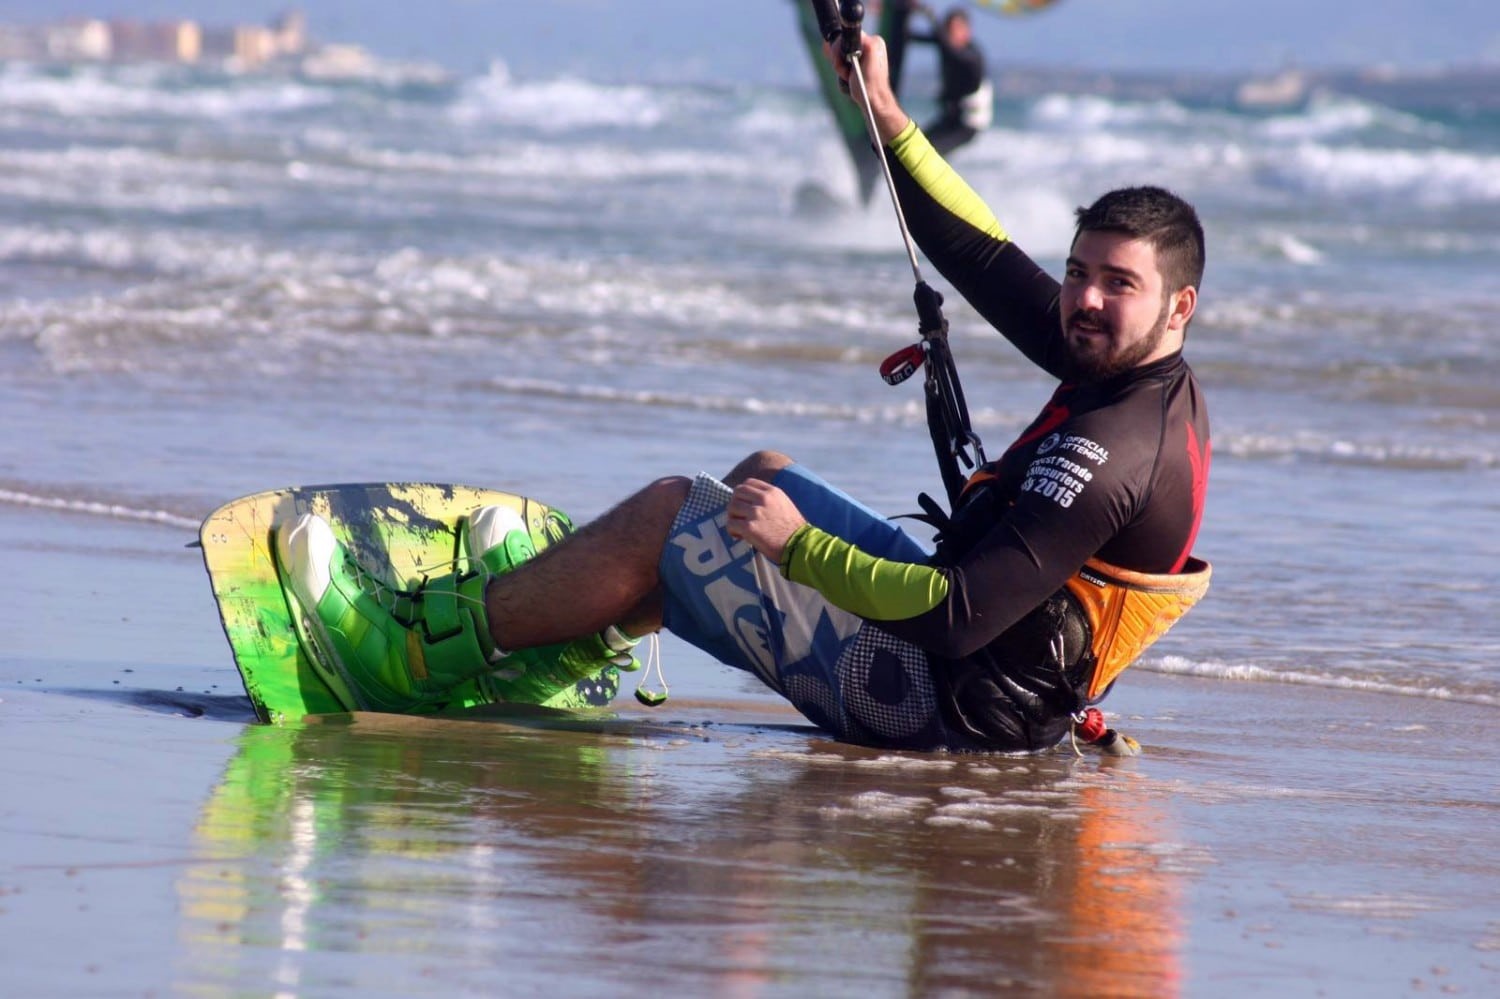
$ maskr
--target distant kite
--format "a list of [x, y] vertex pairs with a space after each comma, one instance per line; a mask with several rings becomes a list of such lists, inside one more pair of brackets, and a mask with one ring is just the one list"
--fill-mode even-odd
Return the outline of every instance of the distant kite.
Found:
[[1057, 0], [973, 0], [976, 6], [998, 13], [1008, 15], [1027, 14], [1044, 9], [1052, 5]]

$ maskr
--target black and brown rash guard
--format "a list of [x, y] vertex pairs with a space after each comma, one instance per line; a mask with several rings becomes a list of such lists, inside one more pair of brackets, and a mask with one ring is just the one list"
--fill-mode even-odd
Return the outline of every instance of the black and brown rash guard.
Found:
[[[1207, 412], [1199, 387], [1180, 353], [1097, 384], [1062, 383], [1042, 410], [1004, 454], [974, 475], [930, 563], [919, 566], [875, 558], [809, 525], [791, 536], [781, 568], [789, 579], [815, 587], [832, 602], [928, 652], [947, 721], [985, 745], [1008, 749], [1041, 749], [1065, 735], [1069, 715], [1083, 706], [1087, 676], [1072, 675], [1058, 660], [1055, 593], [1091, 557], [1140, 573], [1176, 573], [1187, 563], [1202, 514], [1210, 454]], [[1060, 379], [1067, 377], [1059, 311], [1059, 284], [1010, 241], [990, 210], [935, 152], [914, 124], [891, 141], [889, 157], [911, 233], [930, 260], [975, 309], [1034, 363]], [[1067, 663], [1083, 650], [1062, 650]]]

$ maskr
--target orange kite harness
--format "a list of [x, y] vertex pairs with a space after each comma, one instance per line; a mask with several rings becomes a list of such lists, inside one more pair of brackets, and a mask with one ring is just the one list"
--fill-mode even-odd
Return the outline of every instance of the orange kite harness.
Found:
[[1154, 574], [1122, 569], [1092, 557], [1064, 586], [1089, 624], [1092, 672], [1087, 695], [1089, 702], [1097, 701], [1121, 673], [1193, 606], [1208, 590], [1212, 569], [1208, 563], [1190, 556], [1180, 574]]

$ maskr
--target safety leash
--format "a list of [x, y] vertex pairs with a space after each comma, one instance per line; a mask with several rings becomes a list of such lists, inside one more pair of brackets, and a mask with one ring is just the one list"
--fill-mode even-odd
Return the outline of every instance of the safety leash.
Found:
[[[670, 691], [662, 669], [658, 633], [653, 632], [647, 636], [647, 653], [645, 658], [644, 669], [637, 685], [634, 696], [642, 704], [649, 707], [658, 707], [667, 701]], [[648, 688], [653, 671], [656, 676], [660, 689]]]
[[1141, 752], [1139, 744], [1136, 740], [1107, 726], [1102, 711], [1095, 707], [1090, 707], [1073, 715], [1072, 733], [1076, 753], [1078, 740], [1096, 747], [1107, 756], [1138, 756]]

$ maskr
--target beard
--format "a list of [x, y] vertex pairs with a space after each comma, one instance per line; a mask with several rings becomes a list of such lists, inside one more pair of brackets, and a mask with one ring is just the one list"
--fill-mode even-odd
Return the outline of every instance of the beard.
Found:
[[1120, 347], [1116, 347], [1117, 330], [1100, 313], [1077, 310], [1069, 317], [1065, 329], [1072, 327], [1075, 322], [1086, 320], [1092, 322], [1104, 335], [1080, 341], [1067, 340], [1069, 380], [1083, 384], [1103, 382], [1137, 367], [1157, 350], [1166, 334], [1169, 316], [1170, 302], [1164, 302], [1161, 311], [1151, 329], [1140, 339]]

